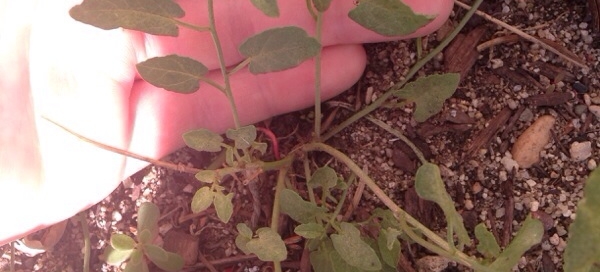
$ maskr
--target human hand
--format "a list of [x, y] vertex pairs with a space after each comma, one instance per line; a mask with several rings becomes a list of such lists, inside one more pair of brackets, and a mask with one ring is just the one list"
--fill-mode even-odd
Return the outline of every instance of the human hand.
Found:
[[[0, 227], [0, 245], [69, 217], [101, 200], [111, 193], [120, 181], [144, 167], [146, 163], [103, 150], [82, 141], [40, 117], [45, 117], [92, 140], [148, 157], [159, 158], [183, 146], [181, 133], [201, 127], [222, 133], [233, 124], [228, 102], [224, 96], [205, 83], [195, 94], [183, 95], [159, 89], [141, 80], [134, 65], [148, 58], [176, 53], [199, 60], [211, 69], [218, 69], [218, 63], [212, 41], [208, 33], [198, 33], [181, 27], [178, 38], [153, 36], [138, 32], [121, 29], [106, 31], [74, 21], [67, 15], [70, 8], [78, 4], [81, 0], [44, 1], [8, 0], [0, 4], [0, 50], [0, 140], [0, 205], [3, 209], [3, 223]], [[415, 12], [438, 16], [431, 23], [407, 37], [383, 37], [363, 28], [349, 19], [346, 14], [353, 7], [353, 1], [334, 0], [324, 18], [322, 66], [322, 93], [324, 99], [330, 98], [354, 84], [362, 74], [367, 59], [360, 44], [420, 36], [432, 32], [446, 20], [453, 5], [452, 0], [404, 0]], [[280, 114], [304, 108], [313, 104], [313, 63], [309, 60], [294, 69], [261, 75], [252, 75], [246, 70], [239, 71], [230, 78], [241, 121], [246, 125]], [[236, 49], [242, 41], [256, 33], [275, 26], [297, 25], [314, 34], [314, 22], [302, 1], [280, 3], [280, 17], [275, 19], [264, 16], [246, 0], [226, 1], [215, 2], [216, 21], [227, 65], [234, 65], [243, 59]], [[182, 0], [177, 1], [186, 12], [183, 21], [199, 25], [208, 25], [203, 1]], [[220, 72], [212, 71], [209, 78], [221, 82]]]

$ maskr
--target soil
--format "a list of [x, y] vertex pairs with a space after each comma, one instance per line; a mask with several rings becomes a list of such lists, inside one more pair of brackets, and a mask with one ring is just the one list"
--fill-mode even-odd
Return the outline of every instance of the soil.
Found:
[[[562, 271], [562, 257], [568, 235], [569, 224], [573, 221], [586, 177], [596, 166], [600, 153], [600, 115], [596, 116], [594, 111], [600, 102], [600, 75], [597, 66], [600, 56], [596, 18], [589, 10], [587, 1], [563, 0], [508, 0], [485, 2], [481, 10], [534, 36], [548, 40], [559, 51], [577, 56], [592, 69], [583, 69], [565, 61], [549, 51], [522, 39], [507, 36], [511, 33], [478, 17], [473, 18], [453, 44], [420, 71], [417, 77], [449, 71], [462, 73], [462, 80], [456, 92], [444, 105], [443, 111], [423, 123], [416, 122], [412, 116], [414, 105], [397, 109], [391, 103], [371, 115], [401, 131], [423, 151], [427, 159], [439, 165], [448, 190], [471, 235], [476, 224], [485, 223], [502, 246], [506, 246], [528, 214], [532, 214], [544, 222], [545, 232], [542, 243], [529, 250], [515, 269], [521, 271]], [[163, 216], [160, 222], [160, 233], [166, 247], [184, 244], [186, 258], [190, 260], [183, 271], [266, 271], [271, 271], [272, 267], [252, 256], [245, 256], [234, 244], [237, 223], [245, 222], [254, 227], [269, 226], [275, 180], [274, 173], [264, 173], [248, 185], [232, 179], [224, 181], [223, 186], [236, 193], [234, 200], [234, 215], [228, 224], [221, 223], [212, 209], [195, 215], [188, 210], [193, 193], [202, 185], [191, 175], [151, 166], [127, 180], [102, 202], [84, 212], [91, 239], [91, 271], [120, 271], [99, 259], [113, 232], [132, 233], [136, 228], [136, 211], [140, 203], [150, 201], [159, 206]], [[419, 199], [414, 189], [414, 175], [419, 163], [413, 153], [397, 138], [366, 119], [362, 119], [332, 138], [329, 143], [348, 155], [372, 177], [395, 202], [425, 225], [443, 235], [446, 223], [441, 210], [432, 203]], [[365, 45], [370, 60], [362, 80], [344, 94], [324, 104], [324, 118], [336, 124], [346, 119], [352, 113], [336, 106], [345, 103], [358, 110], [371, 102], [400, 80], [417, 58], [413, 40]], [[79, 221], [71, 218], [61, 240], [50, 251], [31, 257], [17, 251], [15, 258], [16, 269], [22, 271], [80, 271], [83, 264], [83, 233]], [[549, 142], [541, 153], [541, 158], [531, 168], [516, 170], [506, 166], [516, 139], [542, 115], [550, 115], [556, 118]], [[270, 128], [278, 137], [281, 153], [285, 154], [299, 143], [307, 142], [311, 137], [313, 113], [310, 109], [277, 117], [256, 125]], [[303, 244], [293, 236], [294, 222], [282, 216], [280, 232], [287, 243], [289, 257], [283, 265], [286, 271], [304, 271]], [[365, 220], [374, 208], [384, 206], [369, 190], [353, 186], [347, 199], [361, 199], [350, 215], [350, 220]], [[416, 271], [418, 262], [433, 254], [420, 246], [403, 243], [400, 271]], [[211, 156], [185, 148], [165, 159], [170, 162], [205, 168]], [[430, 51], [466, 12], [455, 6], [455, 12], [445, 28], [423, 39], [424, 52]], [[322, 153], [311, 158], [318, 166], [328, 163], [340, 173], [349, 174], [347, 169]], [[290, 180], [301, 191], [305, 187], [301, 164]], [[0, 270], [8, 270], [9, 246], [0, 247]], [[498, 38], [500, 42], [478, 52], [476, 46]], [[572, 154], [572, 149], [581, 143], [591, 154]], [[460, 265], [449, 263], [444, 271], [465, 271]], [[270, 147], [264, 161], [274, 160]], [[473, 247], [466, 250], [470, 254], [477, 254]], [[341, 211], [349, 211], [352, 200]], [[270, 142], [261, 134], [261, 141]]]

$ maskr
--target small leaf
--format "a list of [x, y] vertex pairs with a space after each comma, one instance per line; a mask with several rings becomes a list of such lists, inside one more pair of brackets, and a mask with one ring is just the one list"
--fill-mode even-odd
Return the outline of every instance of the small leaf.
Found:
[[130, 250], [134, 249], [136, 244], [133, 238], [130, 237], [124, 234], [115, 233], [111, 235], [110, 240], [110, 244], [115, 250], [124, 251]]
[[252, 148], [257, 151], [262, 155], [264, 155], [266, 153], [268, 146], [266, 143], [258, 142], [253, 142], [252, 144]]
[[287, 257], [287, 250], [284, 242], [278, 233], [274, 231], [270, 228], [265, 227], [257, 230], [258, 239], [253, 239], [246, 244], [247, 249], [251, 252], [257, 255], [260, 260], [265, 261], [284, 261]]
[[143, 260], [143, 251], [140, 249], [134, 249], [132, 253], [130, 259], [128, 263], [128, 265], [133, 264], [133, 265], [141, 263], [145, 263]]
[[294, 230], [295, 233], [305, 238], [310, 239], [315, 239], [321, 237], [324, 233], [325, 235], [325, 229], [322, 225], [315, 223], [305, 223], [307, 224], [302, 224], [297, 226]]
[[475, 235], [479, 242], [477, 246], [477, 251], [481, 253], [485, 258], [490, 259], [496, 258], [500, 253], [501, 249], [496, 240], [494, 235], [485, 227], [484, 223], [479, 223], [475, 228]]
[[133, 253], [133, 249], [131, 250], [117, 250], [113, 248], [113, 247], [109, 245], [105, 249], [103, 253], [104, 259], [108, 264], [117, 266], [118, 265], [119, 265], [125, 261], [130, 258], [131, 254]]
[[174, 92], [187, 94], [197, 91], [199, 87], [199, 80], [208, 72], [208, 68], [201, 63], [193, 59], [176, 55], [168, 55], [159, 57], [152, 58], [137, 64], [136, 67], [140, 75], [144, 80], [153, 85]]
[[221, 136], [209, 130], [205, 129], [199, 129], [184, 133], [183, 136], [184, 141], [187, 146], [198, 151], [216, 152], [221, 151], [223, 139]]
[[316, 204], [303, 200], [295, 191], [288, 189], [282, 189], [280, 196], [280, 202], [281, 212], [288, 215], [294, 220], [301, 223], [307, 223], [314, 222], [316, 215], [322, 213], [326, 212], [326, 209], [322, 207], [318, 207]]
[[332, 244], [331, 240], [327, 239], [319, 249], [310, 253], [310, 261], [313, 268], [315, 272], [360, 272], [361, 270], [356, 267], [350, 265], [343, 260], [339, 254], [335, 249]]
[[331, 0], [312, 0], [314, 6], [317, 11], [321, 12], [325, 12], [329, 7], [331, 3]]
[[226, 195], [220, 192], [218, 192], [214, 194], [214, 204], [217, 215], [220, 220], [224, 223], [228, 223], [233, 213], [233, 208], [232, 199], [234, 195], [233, 193], [230, 193]]
[[384, 262], [391, 267], [396, 267], [398, 262], [400, 250], [400, 243], [397, 238], [398, 232], [393, 232], [395, 231], [390, 232], [384, 229], [381, 229], [378, 237], [377, 242], [381, 257]]
[[203, 211], [207, 209], [213, 203], [214, 197], [214, 193], [209, 186], [205, 186], [196, 191], [196, 192], [193, 197], [191, 204], [191, 209], [193, 213], [198, 213]]
[[160, 217], [160, 212], [158, 207], [156, 204], [149, 202], [145, 202], [141, 204], [138, 212], [137, 227], [138, 232], [141, 232], [145, 230], [149, 230], [152, 235], [151, 236], [152, 240], [158, 233], [158, 221]]
[[239, 234], [249, 239], [252, 239], [253, 235], [252, 230], [244, 223], [238, 223], [236, 226], [237, 229]]
[[233, 147], [228, 146], [226, 147], [225, 158], [226, 164], [230, 166], [234, 166], [235, 162], [234, 157], [234, 151]]
[[490, 266], [491, 271], [510, 271], [516, 265], [523, 254], [533, 246], [541, 242], [544, 231], [543, 224], [538, 220], [528, 216], [514, 238], [510, 243], [498, 257]]
[[266, 15], [270, 17], [278, 17], [279, 15], [279, 9], [276, 0], [251, 0], [252, 4]]
[[343, 231], [339, 234], [332, 234], [331, 239], [334, 247], [344, 261], [353, 266], [366, 271], [376, 271], [382, 269], [382, 265], [375, 251], [366, 243], [361, 239], [359, 230], [350, 223], [343, 222], [339, 225]]
[[409, 102], [416, 102], [416, 107], [414, 117], [417, 122], [423, 122], [432, 116], [438, 113], [442, 108], [445, 100], [452, 96], [458, 86], [460, 79], [460, 75], [456, 73], [449, 73], [445, 74], [431, 75], [420, 78], [413, 82], [407, 84], [401, 89], [394, 92], [394, 95], [400, 98], [405, 99]]
[[216, 170], [200, 170], [199, 172], [195, 174], [195, 178], [200, 181], [202, 182], [211, 184], [212, 183], [218, 183], [219, 181], [219, 177]]
[[427, 162], [420, 166], [417, 171], [415, 179], [415, 188], [418, 195], [422, 198], [434, 202], [440, 206], [443, 211], [448, 223], [448, 228], [454, 230], [458, 238], [460, 249], [464, 245], [470, 244], [470, 239], [463, 223], [462, 217], [456, 210], [453, 202], [450, 196], [447, 192], [443, 181], [441, 177], [440, 171], [437, 165]]
[[154, 35], [179, 36], [178, 27], [176, 21], [172, 18], [182, 18], [185, 14], [182, 8], [171, 0], [138, 0], [134, 1], [128, 0], [85, 0], [79, 5], [73, 7], [69, 12], [70, 16], [75, 20], [107, 30], [114, 29], [120, 27], [144, 32]]
[[415, 14], [409, 6], [398, 0], [360, 0], [359, 5], [349, 12], [349, 17], [362, 26], [379, 34], [387, 36], [395, 36], [404, 35], [412, 33], [429, 22], [434, 17]]
[[145, 229], [139, 232], [138, 231], [137, 237], [140, 244], [148, 244], [152, 242], [153, 236], [150, 230], [149, 229]]
[[152, 244], [145, 244], [143, 247], [145, 255], [154, 263], [161, 263], [167, 261], [168, 257], [166, 251], [160, 247]]
[[246, 149], [250, 148], [256, 139], [257, 135], [255, 126], [251, 125], [249, 126], [242, 127], [238, 129], [228, 129], [226, 133], [227, 138], [234, 140], [236, 149]]
[[320, 51], [321, 46], [315, 38], [309, 37], [306, 31], [298, 27], [292, 26], [269, 29], [251, 37], [242, 43], [239, 49], [240, 53], [251, 60], [249, 64], [250, 73], [257, 74], [285, 70], [296, 66], [306, 60], [315, 56]]
[[380, 224], [383, 229], [393, 228], [394, 229], [401, 229], [400, 223], [399, 223], [397, 218], [396, 218], [391, 210], [387, 209], [376, 208], [372, 213], [373, 215], [374, 216], [382, 219]]
[[143, 261], [139, 262], [133, 263], [132, 262], [128, 262], [123, 272], [149, 272], [149, 268], [147, 263]]
[[584, 198], [580, 200], [577, 209], [576, 218], [569, 228], [569, 236], [564, 256], [565, 262], [565, 271], [593, 271], [593, 269], [599, 270], [597, 266], [600, 261], [600, 224], [600, 187], [600, 168], [596, 168], [589, 176], [586, 182], [584, 190]]
[[323, 166], [325, 167], [318, 168], [313, 174], [311, 178], [308, 183], [315, 188], [322, 187], [327, 190], [335, 186], [338, 182], [338, 178], [337, 174], [333, 168], [327, 166]]
[[235, 241], [236, 246], [246, 254], [250, 254], [252, 253], [247, 247], [247, 243], [251, 240], [253, 236], [252, 231], [247, 225], [243, 223], [239, 223], [236, 227], [238, 231], [239, 234], [236, 236]]

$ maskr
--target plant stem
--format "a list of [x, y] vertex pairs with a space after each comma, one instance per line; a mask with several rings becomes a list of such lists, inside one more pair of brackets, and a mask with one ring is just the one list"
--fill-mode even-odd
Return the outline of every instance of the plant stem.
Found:
[[[435, 244], [443, 250], [447, 252], [452, 252], [453, 248], [448, 244], [446, 240], [440, 237], [403, 210], [391, 200], [383, 190], [351, 159], [343, 153], [328, 145], [321, 143], [311, 143], [302, 146], [301, 150], [305, 152], [320, 151], [326, 152], [344, 164], [364, 182], [382, 202], [385, 205], [396, 215], [403, 218], [409, 224], [420, 230], [421, 232]], [[458, 262], [470, 268], [472, 268], [475, 261], [467, 255], [459, 251], [454, 251], [453, 258]]]
[[306, 181], [307, 188], [309, 199], [309, 201], [317, 205], [316, 200], [313, 188], [310, 182], [311, 177], [312, 179], [312, 174], [311, 174], [309, 162], [307, 157], [305, 156], [303, 159], [304, 172]]
[[[315, 101], [314, 106], [315, 111], [314, 132], [314, 140], [318, 142], [321, 137], [321, 74], [321, 69], [322, 45], [321, 48], [315, 57]], [[316, 23], [316, 39], [320, 45], [322, 41], [322, 23], [323, 12], [317, 12]]]
[[89, 272], [90, 266], [91, 246], [90, 238], [88, 225], [84, 215], [86, 213], [82, 212], [77, 215], [78, 220], [81, 225], [83, 235], [84, 243], [83, 256], [84, 254], [83, 268], [83, 272]]
[[232, 75], [241, 69], [245, 67], [251, 62], [251, 58], [248, 58], [241, 62], [237, 65], [231, 70], [227, 73], [231, 76]]
[[236, 129], [239, 129], [241, 126], [238, 114], [237, 109], [231, 89], [230, 81], [229, 76], [226, 69], [223, 51], [220, 42], [216, 29], [214, 13], [213, 0], [208, 0], [208, 14], [210, 27], [210, 31], [217, 53], [219, 61], [220, 68], [223, 78], [225, 86], [225, 93], [229, 101], [232, 112], [234, 124]]
[[483, 0], [476, 0], [472, 7], [462, 19], [456, 28], [435, 48], [422, 59], [421, 59], [414, 64], [408, 72], [404, 80], [389, 88], [384, 94], [367, 106], [337, 126], [332, 129], [322, 137], [322, 141], [326, 141], [342, 130], [346, 127], [377, 109], [390, 97], [392, 96], [395, 91], [400, 89], [428, 62], [437, 55], [455, 38], [475, 12]]
[[[271, 228], [274, 232], [278, 233], [279, 222], [280, 210], [280, 203], [281, 193], [284, 188], [285, 190], [285, 180], [288, 169], [287, 167], [279, 170], [274, 198], [272, 214], [271, 223]], [[281, 265], [279, 261], [274, 261], [273, 263], [275, 272], [281, 272]]]
[[176, 24], [182, 26], [199, 32], [210, 31], [211, 29], [211, 27], [207, 26], [200, 26], [192, 24], [187, 23], [176, 19], [173, 19]]
[[367, 120], [368, 120], [379, 126], [390, 133], [399, 138], [411, 148], [423, 165], [427, 162], [422, 152], [405, 136], [399, 131], [393, 128], [387, 124], [381, 121], [370, 116], [366, 116]]
[[203, 77], [199, 77], [198, 79], [216, 88], [223, 93], [226, 94], [226, 88], [218, 83], [207, 77], [201, 76]]

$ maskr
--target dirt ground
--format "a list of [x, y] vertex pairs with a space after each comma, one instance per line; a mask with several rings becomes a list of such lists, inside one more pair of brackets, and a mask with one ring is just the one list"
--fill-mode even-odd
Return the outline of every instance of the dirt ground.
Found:
[[[597, 19], [590, 1], [580, 0], [507, 0], [503, 1], [486, 1], [480, 9], [498, 19], [546, 41], [559, 51], [577, 58], [591, 67], [585, 70], [563, 60], [548, 50], [512, 35], [509, 31], [475, 16], [452, 45], [419, 72], [418, 77], [447, 71], [460, 72], [463, 78], [457, 91], [445, 104], [442, 112], [422, 124], [412, 118], [413, 107], [397, 108], [392, 106], [375, 111], [374, 117], [403, 132], [425, 153], [427, 159], [440, 165], [445, 183], [471, 235], [476, 224], [484, 221], [501, 245], [506, 246], [528, 214], [532, 214], [544, 222], [545, 232], [542, 243], [529, 250], [515, 269], [519, 271], [562, 271], [562, 257], [568, 235], [568, 228], [576, 213], [575, 207], [582, 196], [583, 183], [590, 171], [596, 168], [600, 153], [600, 77], [597, 65], [600, 60]], [[102, 202], [84, 212], [91, 238], [91, 271], [120, 271], [98, 260], [112, 232], [130, 233], [136, 226], [136, 210], [140, 202], [151, 201], [159, 205], [163, 218], [160, 222], [160, 230], [166, 247], [183, 244], [189, 263], [183, 271], [209, 271], [207, 265], [219, 271], [271, 271], [269, 265], [235, 248], [235, 224], [242, 222], [258, 227], [269, 226], [275, 176], [271, 173], [263, 173], [256, 182], [246, 185], [227, 179], [222, 185], [236, 193], [234, 200], [234, 215], [229, 224], [220, 223], [212, 209], [196, 215], [189, 211], [190, 199], [201, 184], [191, 175], [156, 167], [149, 167], [127, 180]], [[346, 153], [359, 165], [404, 209], [431, 229], [443, 233], [445, 225], [443, 214], [434, 204], [419, 199], [413, 188], [417, 159], [397, 138], [367, 120], [360, 120], [327, 142]], [[400, 81], [417, 57], [413, 40], [366, 45], [369, 63], [362, 80], [344, 94], [324, 104], [324, 117], [337, 124], [352, 114], [344, 109], [336, 109], [339, 104], [347, 104], [358, 110], [381, 95], [389, 86]], [[79, 221], [72, 219], [67, 224], [65, 234], [53, 250], [31, 257], [17, 251], [15, 259], [19, 271], [81, 271], [83, 240]], [[508, 171], [514, 144], [524, 131], [543, 115], [552, 115], [555, 121], [540, 159], [529, 168], [516, 171]], [[313, 112], [309, 109], [274, 118], [257, 126], [269, 127], [277, 136], [282, 154], [311, 138]], [[418, 260], [433, 254], [420, 246], [403, 244], [400, 271], [415, 271]], [[168, 161], [202, 167], [211, 162], [208, 155], [184, 149], [167, 158]], [[367, 218], [371, 210], [383, 204], [366, 188], [350, 219], [359, 220]], [[445, 28], [423, 39], [424, 52], [430, 51], [466, 12], [456, 6], [454, 13]], [[286, 271], [301, 271], [302, 241], [288, 243], [289, 258], [282, 264]], [[284, 218], [280, 228], [283, 238], [292, 238], [294, 222]], [[8, 270], [9, 246], [0, 247], [0, 271]], [[299, 185], [304, 182], [301, 165], [292, 180]], [[465, 271], [464, 267], [450, 263], [444, 271]], [[315, 162], [328, 163], [327, 156], [314, 156]], [[330, 162], [341, 174], [348, 171], [339, 164]], [[358, 188], [350, 188], [350, 200], [356, 193]], [[263, 160], [274, 160], [270, 152]], [[473, 246], [466, 253], [477, 254]]]

